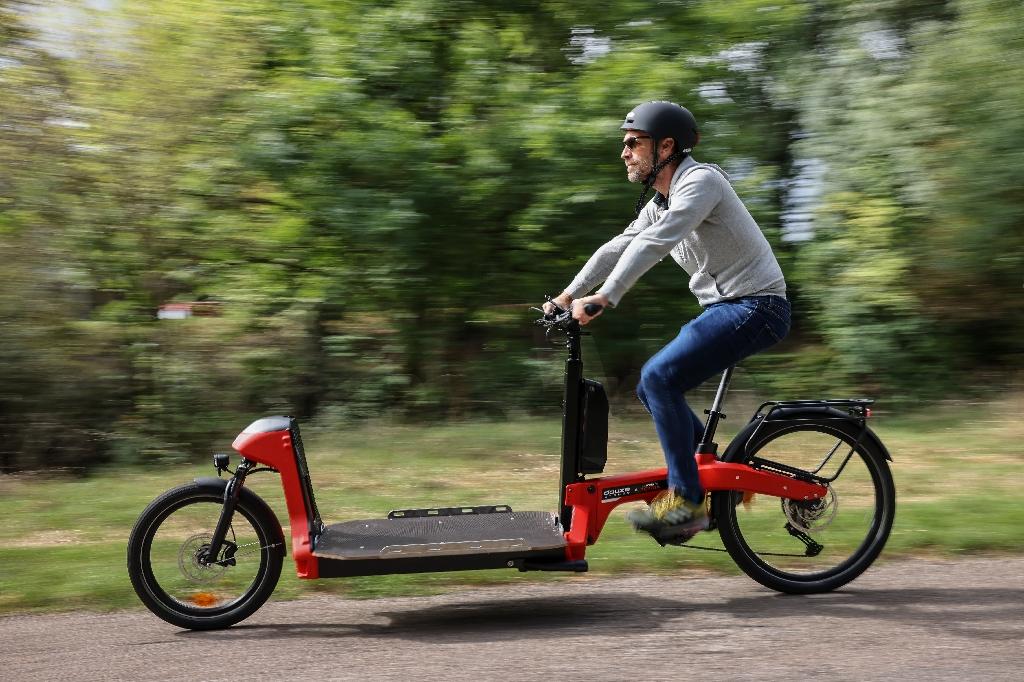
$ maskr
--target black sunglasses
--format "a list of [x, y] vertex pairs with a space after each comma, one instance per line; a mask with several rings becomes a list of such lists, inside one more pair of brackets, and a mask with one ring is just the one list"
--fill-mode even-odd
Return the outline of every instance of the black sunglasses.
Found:
[[624, 146], [630, 149], [634, 149], [640, 140], [645, 139], [650, 139], [650, 136], [631, 136], [624, 139], [622, 143]]

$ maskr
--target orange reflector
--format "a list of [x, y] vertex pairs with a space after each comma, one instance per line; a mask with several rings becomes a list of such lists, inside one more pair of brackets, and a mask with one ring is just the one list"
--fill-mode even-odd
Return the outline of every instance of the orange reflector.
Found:
[[868, 417], [868, 418], [872, 416], [872, 412], [870, 407], [866, 407], [868, 408], [865, 408], [865, 416]]
[[219, 602], [220, 600], [215, 594], [207, 592], [200, 592], [192, 595], [189, 599], [190, 602], [195, 605], [201, 607], [207, 607], [212, 606]]
[[755, 492], [745, 491], [743, 495], [742, 502], [746, 508], [750, 507], [754, 498]]

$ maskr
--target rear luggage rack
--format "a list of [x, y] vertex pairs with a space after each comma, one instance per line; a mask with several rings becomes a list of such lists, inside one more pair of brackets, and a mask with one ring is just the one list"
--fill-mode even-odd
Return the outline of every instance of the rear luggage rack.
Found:
[[[807, 400], [767, 401], [760, 405], [750, 420], [759, 422], [744, 444], [744, 451], [748, 451], [764, 424], [785, 422], [790, 423], [830, 421], [854, 422], [859, 426], [860, 430], [850, 450], [845, 456], [837, 472], [830, 479], [817, 475], [836, 452], [834, 448], [814, 471], [807, 472], [754, 456], [750, 462], [753, 466], [791, 475], [797, 478], [827, 485], [836, 479], [857, 448], [868, 429], [866, 421], [871, 415], [870, 406], [874, 403], [874, 399], [864, 398], [856, 399], [829, 399]], [[788, 412], [799, 411], [809, 416], [797, 417]]]
[[[779, 409], [796, 408], [831, 408], [835, 409], [846, 408], [851, 416], [863, 418], [870, 416], [869, 406], [874, 403], [874, 399], [864, 398], [856, 399], [831, 399], [809, 400], [769, 401], [760, 404], [752, 420], [757, 418], [767, 406], [771, 408], [762, 416], [766, 419]], [[833, 416], [837, 419], [845, 417]]]

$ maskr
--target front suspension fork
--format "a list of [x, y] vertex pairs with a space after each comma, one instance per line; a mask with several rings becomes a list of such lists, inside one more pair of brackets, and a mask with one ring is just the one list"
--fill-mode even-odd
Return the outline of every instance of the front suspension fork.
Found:
[[243, 458], [237, 467], [232, 478], [228, 483], [225, 489], [223, 506], [206, 554], [200, 558], [200, 563], [207, 565], [216, 564], [219, 555], [230, 527], [246, 476], [256, 465], [255, 463]]

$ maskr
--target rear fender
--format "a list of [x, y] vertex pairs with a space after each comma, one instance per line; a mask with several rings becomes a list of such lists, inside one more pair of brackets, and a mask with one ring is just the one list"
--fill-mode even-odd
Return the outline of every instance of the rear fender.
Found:
[[[826, 418], [830, 420], [838, 420], [848, 423], [859, 432], [862, 427], [859, 419], [843, 411], [830, 407], [814, 407], [779, 408], [771, 411], [772, 419], [770, 423], [775, 424], [790, 421], [805, 421]], [[754, 418], [732, 439], [721, 459], [726, 462], [741, 462], [745, 446], [761, 422], [761, 418]], [[878, 437], [870, 428], [866, 428], [862, 434], [861, 439], [877, 449], [891, 463], [892, 458], [888, 450]]]

